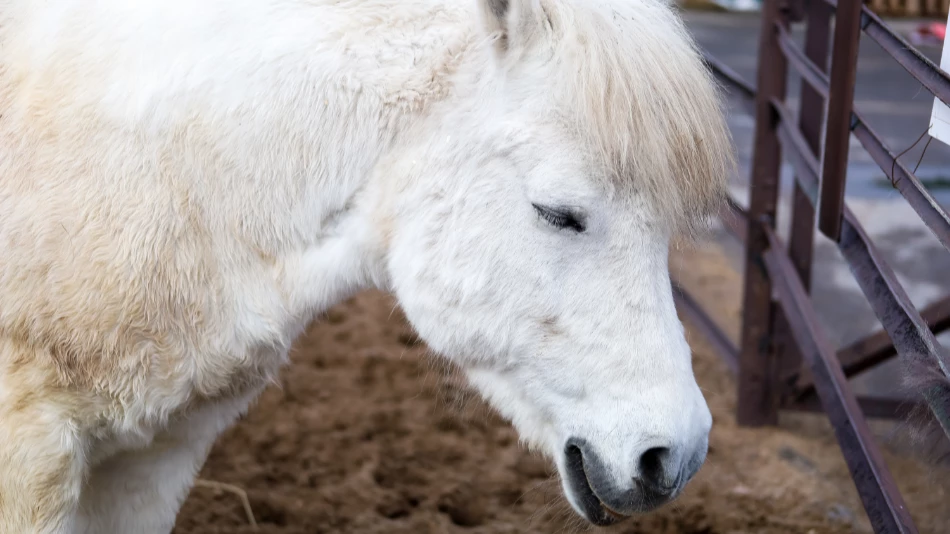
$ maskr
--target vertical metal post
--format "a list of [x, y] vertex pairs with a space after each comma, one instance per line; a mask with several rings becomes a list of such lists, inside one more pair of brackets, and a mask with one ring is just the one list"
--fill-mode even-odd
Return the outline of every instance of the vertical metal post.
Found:
[[788, 25], [787, 14], [782, 8], [782, 0], [765, 0], [760, 32], [756, 103], [755, 137], [750, 190], [748, 239], [746, 245], [743, 323], [739, 363], [737, 420], [740, 425], [753, 426], [776, 424], [778, 420], [779, 389], [778, 370], [772, 338], [772, 289], [762, 255], [769, 246], [768, 237], [762, 224], [774, 225], [779, 186], [781, 149], [775, 128], [777, 119], [770, 104], [772, 99], [784, 100], [786, 89], [787, 62], [778, 44], [775, 24]]
[[821, 180], [818, 212], [818, 228], [828, 237], [836, 242], [840, 240], [842, 211], [844, 202], [845, 182], [848, 160], [852, 110], [858, 53], [859, 49], [862, 0], [840, 0], [837, 5], [831, 71], [828, 111], [828, 119]]
[[[797, 179], [794, 184], [792, 200], [791, 229], [788, 250], [790, 258], [805, 290], [809, 291], [812, 266], [815, 226], [815, 210]], [[823, 71], [827, 73], [828, 53], [830, 35], [831, 7], [821, 0], [811, 0], [803, 7], [806, 26], [804, 48], [805, 56]], [[799, 127], [808, 146], [817, 159], [821, 159], [821, 136], [824, 118], [824, 97], [804, 78], [801, 83], [801, 106], [799, 114]], [[783, 317], [775, 326], [779, 340], [777, 348], [782, 376], [802, 370], [802, 358], [797, 346], [790, 338], [787, 324]]]
[[[789, 243], [789, 255], [806, 291], [810, 288], [810, 281], [813, 251], [815, 215], [815, 210], [796, 179], [793, 194], [791, 233]], [[806, 30], [804, 48], [805, 56], [823, 71], [827, 72], [830, 33], [831, 9], [824, 1], [812, 0], [805, 6]], [[799, 116], [799, 127], [809, 147], [820, 162], [821, 156], [821, 136], [824, 119], [824, 97], [805, 80], [801, 82], [801, 106]]]

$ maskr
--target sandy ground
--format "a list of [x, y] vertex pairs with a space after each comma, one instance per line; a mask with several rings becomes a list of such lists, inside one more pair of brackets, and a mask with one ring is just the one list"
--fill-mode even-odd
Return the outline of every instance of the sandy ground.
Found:
[[[247, 416], [219, 439], [201, 474], [202, 479], [231, 484], [245, 491], [260, 533], [565, 533], [589, 531], [564, 502], [556, 476], [547, 461], [520, 448], [515, 432], [455, 381], [451, 374], [418, 343], [390, 297], [369, 291], [334, 308], [299, 341], [280, 387], [270, 387]], [[695, 371], [715, 418], [708, 461], [680, 499], [656, 512], [601, 531], [606, 533], [707, 534], [722, 533], [801, 534], [871, 532], [829, 425], [818, 415], [784, 414], [779, 428], [745, 429], [734, 425], [735, 381], [701, 337], [690, 331]], [[887, 444], [885, 454], [921, 533], [950, 532], [949, 469], [924, 460], [934, 455], [919, 446], [910, 453], [902, 441], [915, 429], [907, 425], [874, 425]], [[671, 262], [677, 279], [711, 309], [728, 332], [738, 332], [739, 277], [715, 248], [676, 252]], [[200, 485], [192, 491], [179, 516], [175, 534], [254, 533], [238, 494]]]

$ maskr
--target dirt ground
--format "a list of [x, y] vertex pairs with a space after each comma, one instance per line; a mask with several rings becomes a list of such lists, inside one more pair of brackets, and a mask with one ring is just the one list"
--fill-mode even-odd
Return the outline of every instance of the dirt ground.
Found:
[[[218, 440], [200, 476], [202, 480], [233, 485], [245, 492], [258, 530], [253, 529], [239, 493], [203, 484], [195, 487], [183, 507], [173, 534], [253, 533], [568, 533], [589, 531], [564, 501], [556, 475], [546, 461], [520, 447], [515, 432], [461, 386], [416, 339], [390, 297], [369, 291], [334, 308], [300, 340], [284, 373], [282, 386], [269, 388], [247, 416]], [[696, 373], [713, 413], [714, 423], [708, 460], [682, 497], [656, 512], [599, 531], [607, 533], [706, 534], [730, 533], [809, 534], [871, 531], [829, 426], [819, 415], [784, 414], [779, 428], [739, 429], [734, 422], [734, 378], [700, 337], [689, 331]], [[903, 443], [914, 427], [874, 425], [887, 444], [885, 455], [921, 533], [950, 533], [950, 470], [930, 460], [927, 449], [909, 451]], [[739, 277], [715, 250], [710, 247], [675, 253], [672, 264], [677, 279], [718, 315], [720, 323], [733, 335], [738, 332]]]

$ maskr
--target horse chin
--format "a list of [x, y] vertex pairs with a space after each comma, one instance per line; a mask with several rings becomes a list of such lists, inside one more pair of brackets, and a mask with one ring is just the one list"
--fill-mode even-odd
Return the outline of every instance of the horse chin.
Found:
[[614, 525], [631, 517], [613, 510], [606, 505], [597, 497], [586, 476], [581, 468], [580, 472], [568, 472], [562, 474], [565, 494], [573, 508], [590, 523], [596, 526], [603, 527]]
[[612, 510], [600, 501], [593, 492], [586, 480], [584, 484], [587, 490], [582, 490], [582, 494], [574, 494], [574, 498], [578, 504], [574, 507], [585, 519], [595, 526], [604, 527], [611, 526], [623, 521], [631, 517], [619, 513]]

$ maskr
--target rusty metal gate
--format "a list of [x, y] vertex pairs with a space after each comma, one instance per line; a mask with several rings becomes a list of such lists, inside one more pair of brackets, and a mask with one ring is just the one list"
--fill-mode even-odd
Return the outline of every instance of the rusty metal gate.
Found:
[[[872, 526], [877, 533], [917, 533], [902, 497], [869, 431], [865, 417], [901, 418], [917, 406], [928, 411], [950, 436], [950, 354], [935, 340], [935, 334], [950, 327], [950, 296], [918, 311], [860, 224], [843, 202], [850, 136], [854, 135], [938, 240], [950, 251], [950, 218], [911, 171], [903, 165], [853, 105], [859, 40], [862, 34], [875, 41], [928, 90], [943, 102], [950, 103], [950, 77], [895, 33], [859, 0], [764, 0], [756, 87], [741, 79], [734, 71], [707, 54], [706, 61], [726, 89], [745, 104], [744, 109], [756, 119], [748, 211], [731, 200], [721, 217], [727, 228], [746, 245], [741, 346], [736, 348], [697, 303], [679, 287], [674, 288], [679, 306], [738, 374], [738, 424], [750, 426], [776, 424], [779, 410], [824, 411], [828, 416]], [[816, 317], [808, 294], [816, 229], [836, 244], [884, 329], [836, 352]], [[858, 397], [850, 390], [847, 378], [897, 355], [909, 366], [935, 378], [922, 384], [918, 401]], [[775, 233], [782, 151], [794, 169], [791, 229], [787, 244]], [[787, 69], [794, 68], [803, 79], [798, 117], [786, 106]], [[804, 48], [800, 49], [790, 35], [789, 22], [803, 22], [806, 26]]]

